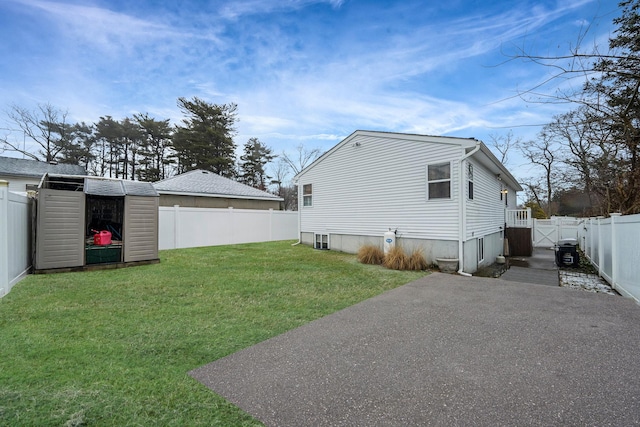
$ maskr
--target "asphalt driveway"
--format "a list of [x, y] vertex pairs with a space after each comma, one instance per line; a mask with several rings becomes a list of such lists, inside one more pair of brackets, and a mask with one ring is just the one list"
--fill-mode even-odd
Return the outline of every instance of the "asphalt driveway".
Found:
[[622, 297], [589, 293], [577, 290], [501, 280], [434, 273], [417, 281], [393, 290], [192, 371], [192, 376], [267, 425], [274, 426], [541, 425], [640, 425], [640, 306]]

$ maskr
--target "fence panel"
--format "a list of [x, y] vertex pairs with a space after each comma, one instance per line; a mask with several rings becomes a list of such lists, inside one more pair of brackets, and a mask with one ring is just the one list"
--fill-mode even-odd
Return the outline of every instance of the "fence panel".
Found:
[[612, 213], [610, 218], [590, 218], [583, 223], [583, 229], [580, 242], [583, 250], [591, 262], [598, 270], [600, 275], [623, 295], [630, 297], [640, 302], [640, 245], [640, 214], [636, 215], [622, 216]]
[[566, 239], [578, 239], [578, 231], [580, 226], [581, 220], [575, 218], [563, 217], [553, 217], [550, 219], [534, 219], [533, 224], [533, 247], [553, 247], [559, 240]]
[[159, 207], [159, 250], [170, 249], [270, 241], [294, 239], [298, 239], [298, 212], [292, 212], [268, 210], [193, 208], [175, 206], [173, 207]]
[[16, 283], [25, 277], [31, 267], [30, 209], [31, 203], [28, 197], [13, 193], [8, 191], [8, 182], [0, 180], [0, 297], [6, 295]]

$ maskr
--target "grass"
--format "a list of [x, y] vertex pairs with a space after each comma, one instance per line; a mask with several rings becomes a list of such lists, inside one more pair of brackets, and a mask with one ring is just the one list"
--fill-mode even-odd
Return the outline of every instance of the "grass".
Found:
[[41, 426], [147, 426], [251, 426], [259, 423], [187, 375], [188, 371], [365, 299], [421, 277], [425, 273], [387, 270], [381, 267], [357, 263], [356, 256], [330, 251], [317, 251], [305, 246], [291, 246], [291, 242], [267, 243], [162, 251], [160, 264], [115, 270], [28, 276], [0, 301], [0, 425]]

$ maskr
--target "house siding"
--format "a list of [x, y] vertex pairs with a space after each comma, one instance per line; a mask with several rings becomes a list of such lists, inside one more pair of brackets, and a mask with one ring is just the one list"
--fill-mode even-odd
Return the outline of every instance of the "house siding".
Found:
[[[434, 143], [364, 135], [357, 135], [330, 153], [331, 161], [321, 161], [299, 178], [299, 204], [301, 211], [301, 233], [339, 234], [381, 237], [389, 229], [397, 229], [399, 238], [454, 240], [459, 236], [458, 196], [460, 187], [457, 180], [459, 160], [465, 150], [456, 144]], [[427, 200], [427, 164], [451, 162], [451, 198], [444, 200]], [[304, 207], [302, 201], [302, 188], [303, 184], [312, 184], [312, 206]]]

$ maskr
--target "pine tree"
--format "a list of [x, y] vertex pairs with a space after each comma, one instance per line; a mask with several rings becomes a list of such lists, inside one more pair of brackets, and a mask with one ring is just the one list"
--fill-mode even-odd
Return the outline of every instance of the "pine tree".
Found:
[[265, 166], [277, 156], [272, 155], [272, 150], [263, 144], [256, 138], [251, 138], [245, 143], [242, 156], [240, 158], [241, 162], [240, 167], [240, 173], [239, 180], [246, 184], [264, 191], [266, 190], [270, 177], [266, 175]]

